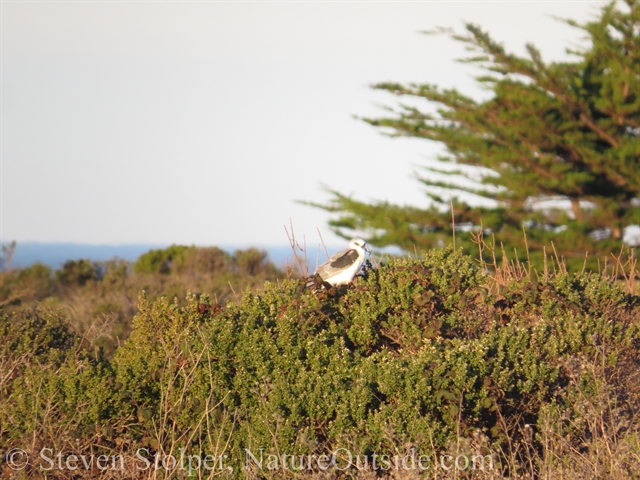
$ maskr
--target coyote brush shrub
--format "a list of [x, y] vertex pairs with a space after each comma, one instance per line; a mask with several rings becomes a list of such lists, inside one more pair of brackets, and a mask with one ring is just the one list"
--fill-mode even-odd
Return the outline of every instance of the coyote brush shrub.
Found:
[[[401, 454], [411, 448], [426, 454], [458, 448], [474, 439], [478, 453], [496, 453], [494, 473], [512, 476], [570, 467], [573, 451], [588, 458], [590, 438], [601, 437], [607, 426], [589, 419], [597, 400], [616, 404], [615, 417], [627, 419], [606, 437], [638, 455], [638, 371], [640, 342], [637, 299], [601, 276], [558, 273], [543, 280], [524, 278], [496, 290], [468, 256], [446, 249], [427, 253], [423, 258], [391, 259], [378, 269], [369, 269], [351, 285], [313, 293], [300, 281], [268, 282], [260, 293], [246, 293], [240, 301], [222, 308], [203, 296], [189, 295], [185, 307], [164, 297], [152, 303], [142, 293], [131, 336], [110, 361], [85, 358], [52, 314], [36, 310], [31, 318], [4, 318], [0, 325], [1, 345], [18, 345], [3, 349], [0, 412], [0, 444], [24, 449], [39, 429], [63, 432], [57, 436], [70, 452], [80, 448], [69, 439], [79, 438], [87, 451], [117, 451], [132, 457], [139, 448], [166, 454], [184, 449], [201, 454], [226, 455], [225, 466], [233, 466], [235, 475], [244, 477], [247, 449], [255, 455], [322, 455], [344, 447], [354, 455]], [[596, 460], [606, 475], [638, 475], [632, 454], [617, 462]], [[28, 413], [43, 399], [62, 416], [57, 419]], [[549, 423], [564, 447], [556, 452], [549, 451]], [[273, 475], [251, 461], [249, 466], [257, 476]], [[33, 322], [39, 322], [44, 336], [34, 335]], [[10, 375], [10, 368], [19, 368], [19, 375]], [[20, 351], [40, 352], [22, 357]]]

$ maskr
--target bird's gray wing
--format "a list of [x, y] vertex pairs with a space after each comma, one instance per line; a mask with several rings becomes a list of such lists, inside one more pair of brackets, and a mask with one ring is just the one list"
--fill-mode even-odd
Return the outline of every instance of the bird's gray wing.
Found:
[[356, 249], [345, 249], [335, 254], [324, 264], [318, 267], [315, 272], [317, 274], [324, 278], [330, 277], [344, 270], [357, 261], [359, 255]]

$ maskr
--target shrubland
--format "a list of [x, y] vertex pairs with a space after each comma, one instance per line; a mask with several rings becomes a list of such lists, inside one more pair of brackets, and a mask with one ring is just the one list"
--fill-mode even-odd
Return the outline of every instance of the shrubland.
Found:
[[0, 274], [0, 306], [6, 314], [41, 306], [64, 312], [65, 320], [76, 334], [85, 338], [85, 343], [96, 349], [103, 349], [106, 354], [112, 355], [116, 347], [127, 339], [131, 331], [131, 322], [137, 311], [139, 291], [144, 290], [151, 301], [162, 296], [184, 300], [187, 292], [206, 293], [215, 301], [223, 303], [249, 288], [256, 289], [267, 280], [274, 281], [287, 276], [269, 260], [265, 251], [254, 248], [236, 251], [231, 255], [220, 248], [173, 245], [164, 249], [151, 250], [138, 258], [133, 264], [118, 258], [102, 262], [93, 262], [87, 259], [68, 260], [59, 270], [53, 271], [50, 267], [38, 263], [22, 269], [5, 268]]
[[538, 273], [508, 259], [488, 267], [449, 247], [406, 258], [388, 258], [375, 269], [371, 265], [349, 286], [310, 290], [303, 280], [286, 279], [268, 283], [224, 304], [201, 291], [182, 298], [141, 293], [130, 337], [109, 356], [98, 354], [71, 328], [68, 311], [43, 303], [3, 316], [0, 325], [0, 445], [5, 453], [16, 447], [26, 450], [32, 460], [18, 475], [36, 478], [50, 465], [41, 456], [63, 455], [108, 455], [125, 465], [121, 470], [90, 468], [70, 471], [64, 462], [44, 472], [47, 478], [174, 478], [228, 476], [238, 478], [521, 478], [640, 478], [640, 306], [634, 282], [638, 275], [628, 263], [621, 283], [612, 274], [623, 272], [622, 265], [596, 273], [568, 273], [557, 260]]

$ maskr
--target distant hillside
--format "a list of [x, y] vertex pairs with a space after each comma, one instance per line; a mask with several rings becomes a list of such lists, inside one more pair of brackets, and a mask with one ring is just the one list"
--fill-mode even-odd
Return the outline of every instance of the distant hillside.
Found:
[[66, 260], [85, 258], [95, 261], [104, 261], [116, 257], [130, 261], [135, 261], [139, 255], [153, 248], [163, 248], [167, 246], [163, 244], [101, 245], [71, 243], [18, 242], [11, 266], [17, 268], [27, 267], [37, 262], [47, 265], [54, 269], [59, 269]]
[[[139, 244], [117, 245], [99, 245], [75, 243], [18, 242], [11, 266], [17, 268], [27, 267], [37, 262], [44, 264], [54, 269], [59, 269], [66, 260], [85, 258], [94, 261], [104, 261], [116, 257], [133, 262], [142, 254], [152, 249], [165, 248], [169, 244]], [[291, 248], [287, 246], [261, 246], [256, 246], [267, 251], [272, 262], [279, 267], [283, 267], [293, 259]], [[245, 249], [248, 245], [222, 245], [221, 248], [230, 253], [240, 249]], [[316, 251], [309, 253], [308, 263], [311, 270], [315, 269], [316, 261]], [[330, 252], [335, 252], [342, 247], [327, 247]], [[325, 260], [324, 252], [320, 257], [320, 264]], [[3, 244], [10, 243], [3, 240]]]

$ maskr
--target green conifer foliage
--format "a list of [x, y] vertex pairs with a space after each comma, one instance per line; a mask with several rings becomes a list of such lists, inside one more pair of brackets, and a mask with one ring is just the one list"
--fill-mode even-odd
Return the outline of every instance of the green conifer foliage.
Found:
[[[558, 253], [566, 258], [570, 266], [581, 265], [586, 252], [598, 257], [620, 249], [625, 226], [640, 223], [640, 214], [637, 202], [640, 182], [640, 3], [635, 0], [625, 0], [624, 4], [611, 3], [603, 7], [598, 18], [583, 25], [568, 19], [569, 24], [587, 33], [588, 47], [571, 51], [576, 61], [546, 63], [534, 45], [527, 44], [528, 56], [522, 57], [510, 53], [477, 25], [467, 24], [465, 34], [452, 34], [453, 38], [464, 43], [479, 55], [462, 60], [480, 67], [485, 73], [475, 79], [494, 94], [487, 101], [477, 101], [458, 92], [430, 84], [377, 83], [372, 87], [399, 96], [425, 100], [427, 109], [399, 103], [386, 117], [362, 119], [385, 133], [399, 137], [414, 137], [441, 142], [448, 152], [439, 158], [441, 167], [429, 168], [419, 179], [435, 203], [428, 209], [400, 206], [385, 202], [366, 203], [332, 190], [333, 199], [327, 204], [310, 204], [340, 215], [329, 223], [340, 236], [351, 237], [354, 231], [367, 234], [367, 241], [378, 246], [397, 245], [403, 248], [428, 247], [451, 241], [452, 219], [449, 203], [451, 193], [455, 225], [464, 227], [456, 233], [457, 241], [469, 251], [478, 249], [471, 243], [473, 230], [496, 234], [496, 239], [511, 253], [515, 245], [524, 256], [522, 228], [526, 227], [529, 250], [539, 250], [553, 242]], [[494, 201], [497, 208], [473, 206], [456, 197], [460, 192], [473, 193]], [[455, 181], [461, 177], [475, 179], [468, 166], [479, 167], [486, 173], [475, 188], [459, 187]], [[532, 207], [542, 198], [562, 198], [570, 208], [537, 209]]]

